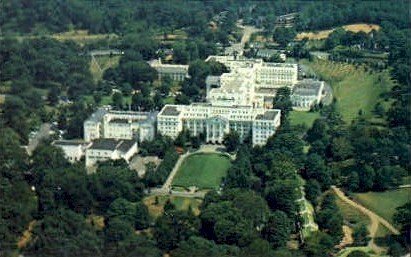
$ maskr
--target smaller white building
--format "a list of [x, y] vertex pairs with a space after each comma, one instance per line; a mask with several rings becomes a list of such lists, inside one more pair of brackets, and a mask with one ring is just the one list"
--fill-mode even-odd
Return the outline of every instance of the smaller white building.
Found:
[[56, 140], [51, 144], [62, 149], [65, 157], [70, 163], [73, 163], [81, 160], [81, 159], [85, 154], [86, 149], [91, 145], [91, 143], [78, 140]]
[[306, 79], [299, 82], [294, 88], [291, 97], [291, 101], [293, 105], [293, 109], [303, 111], [308, 111], [313, 106], [320, 103], [323, 96], [324, 85], [324, 81], [318, 81], [310, 79]]
[[132, 157], [132, 156], [136, 154], [138, 150], [137, 141], [133, 140], [127, 140], [105, 139], [98, 139], [93, 141], [90, 147], [86, 151], [86, 167], [90, 167], [95, 165], [99, 162], [103, 162], [109, 160], [113, 160], [124, 159], [128, 164]]
[[189, 65], [169, 64], [163, 64], [160, 59], [156, 60], [153, 60], [149, 62], [148, 62], [150, 66], [156, 70], [158, 74], [158, 79], [161, 80], [165, 77], [167, 76], [174, 80], [179, 81], [183, 81], [187, 78], [189, 77], [188, 71], [189, 67]]

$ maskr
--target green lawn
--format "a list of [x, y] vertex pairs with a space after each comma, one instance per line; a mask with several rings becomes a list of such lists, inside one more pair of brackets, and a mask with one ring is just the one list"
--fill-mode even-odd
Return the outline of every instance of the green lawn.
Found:
[[340, 210], [342, 214], [345, 221], [353, 226], [356, 226], [360, 224], [364, 224], [369, 225], [370, 221], [367, 215], [364, 214], [357, 209], [353, 207], [336, 196], [336, 203]]
[[362, 204], [379, 215], [384, 218], [391, 223], [393, 223], [393, 217], [396, 208], [403, 205], [411, 199], [411, 188], [404, 188], [403, 189], [399, 189], [382, 192], [374, 192], [362, 193], [354, 194], [355, 200]]
[[359, 111], [362, 110], [365, 117], [368, 118], [374, 118], [373, 110], [376, 103], [384, 101], [380, 97], [381, 93], [389, 91], [394, 84], [387, 71], [370, 73], [362, 66], [357, 67], [353, 65], [344, 63], [336, 63], [322, 60], [318, 60], [311, 62], [304, 60], [301, 63], [308, 66], [320, 79], [324, 80], [332, 86], [334, 96], [337, 100], [337, 107], [343, 117], [344, 121], [349, 123], [358, 116]]
[[[170, 200], [175, 206], [177, 210], [181, 210], [186, 211], [191, 208], [195, 215], [199, 215], [200, 211], [199, 208], [202, 202], [202, 199], [173, 196], [148, 196], [143, 199], [143, 203], [147, 206], [150, 214], [153, 218], [157, 218], [162, 214], [164, 210], [164, 206], [167, 200]], [[156, 198], [158, 199], [158, 203], [156, 203]]]
[[292, 111], [289, 113], [289, 117], [291, 125], [300, 125], [304, 124], [309, 128], [310, 128], [316, 119], [320, 117], [320, 114], [317, 112], [310, 112], [296, 111]]
[[185, 159], [172, 182], [172, 186], [178, 186], [185, 187], [196, 186], [201, 189], [218, 189], [220, 185], [222, 179], [231, 165], [231, 161], [227, 156], [220, 154], [193, 154]]
[[[112, 96], [103, 96], [101, 100], [100, 105], [112, 105]], [[94, 104], [95, 103], [94, 100], [93, 95], [85, 95], [87, 96], [83, 96], [85, 101], [90, 104]], [[127, 108], [130, 103], [131, 105], [131, 96], [123, 96], [123, 105], [127, 106]]]

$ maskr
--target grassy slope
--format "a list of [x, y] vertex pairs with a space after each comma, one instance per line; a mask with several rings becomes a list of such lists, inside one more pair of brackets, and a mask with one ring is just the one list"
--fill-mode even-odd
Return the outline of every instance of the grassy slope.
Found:
[[376, 73], [370, 73], [365, 71], [364, 67], [359, 67], [357, 68], [353, 65], [342, 63], [335, 63], [328, 61], [319, 61], [309, 62], [304, 60], [302, 63], [310, 67], [314, 73], [331, 85], [334, 95], [337, 100], [337, 106], [345, 121], [350, 122], [358, 116], [359, 110], [362, 110], [366, 118], [374, 118], [373, 110], [375, 105], [378, 101], [383, 101], [380, 98], [380, 94], [389, 90], [393, 85], [393, 81], [391, 80], [387, 71]]
[[402, 188], [404, 189], [391, 190], [383, 192], [374, 192], [362, 193], [354, 194], [354, 198], [363, 205], [376, 213], [384, 218], [391, 223], [393, 223], [393, 217], [396, 208], [404, 204], [411, 199], [411, 188]]
[[219, 187], [221, 180], [225, 175], [231, 164], [229, 158], [225, 156], [218, 154], [196, 154], [190, 156], [184, 160], [172, 183], [173, 186], [179, 186], [188, 187], [193, 185], [203, 189], [215, 189]]
[[[90, 69], [91, 73], [92, 74], [95, 81], [99, 81], [102, 77], [104, 72], [106, 69], [114, 67], [118, 65], [120, 58], [120, 56], [111, 56], [113, 57], [107, 56], [98, 56], [100, 57], [95, 57], [96, 62], [92, 61], [91, 61], [90, 65]], [[99, 65], [100, 69], [98, 67]]]
[[315, 120], [320, 117], [320, 114], [317, 112], [309, 112], [295, 111], [291, 111], [289, 115], [289, 117], [291, 125], [298, 125], [305, 124], [307, 127], [311, 127]]
[[[304, 38], [308, 38], [314, 40], [319, 40], [327, 38], [332, 32], [335, 29], [331, 29], [327, 30], [323, 30], [314, 32], [302, 32], [298, 34], [297, 34], [296, 38], [297, 40], [301, 40]], [[357, 23], [359, 24], [353, 24], [342, 26], [345, 30], [350, 31], [357, 33], [358, 32], [363, 31], [367, 33], [371, 32], [371, 30], [379, 30], [381, 26], [373, 24]]]

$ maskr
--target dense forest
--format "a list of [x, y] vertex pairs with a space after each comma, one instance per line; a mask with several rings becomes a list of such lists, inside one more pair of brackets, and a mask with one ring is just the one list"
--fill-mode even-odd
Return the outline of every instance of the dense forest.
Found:
[[[341, 241], [343, 220], [333, 194], [329, 193], [330, 185], [338, 185], [348, 192], [381, 191], [398, 187], [410, 172], [410, 94], [411, 89], [410, 62], [411, 56], [409, 8], [407, 1], [231, 1], [106, 1], [54, 0], [34, 1], [10, 0], [0, 4], [0, 94], [8, 96], [0, 108], [0, 256], [17, 256], [19, 252], [27, 256], [136, 256], [159, 257], [168, 252], [173, 257], [199, 256], [216, 257], [254, 257], [329, 256], [336, 253], [335, 246]], [[157, 73], [147, 64], [148, 60], [159, 57], [158, 49], [170, 47], [174, 49], [174, 63], [189, 64], [190, 78], [180, 84], [181, 94], [176, 96], [175, 102], [185, 104], [204, 99], [204, 81], [207, 75], [219, 75], [227, 70], [219, 63], [205, 63], [203, 58], [218, 52], [216, 45], [225, 45], [235, 38], [235, 22], [242, 18], [245, 23], [263, 27], [268, 34], [279, 33], [284, 37], [284, 46], [294, 39], [296, 31], [327, 29], [357, 22], [375, 23], [383, 28], [373, 36], [336, 29], [324, 43], [334, 61], [360, 58], [350, 50], [352, 45], [361, 45], [362, 49], [387, 51], [389, 55], [386, 66], [370, 66], [370, 73], [374, 69], [388, 69], [396, 84], [385, 96], [389, 107], [375, 106], [375, 110], [386, 125], [376, 125], [359, 114], [350, 125], [344, 122], [334, 103], [320, 108], [320, 116], [310, 128], [290, 125], [289, 114], [292, 109], [289, 90], [281, 89], [274, 100], [274, 107], [282, 110], [282, 127], [266, 146], [252, 148], [247, 141], [240, 145], [237, 134], [226, 135], [225, 142], [229, 150], [238, 153], [224, 180], [222, 192], [210, 191], [203, 199], [198, 216], [191, 210], [181, 211], [169, 201], [165, 204], [163, 215], [153, 219], [143, 201], [144, 190], [163, 183], [177, 160], [176, 147], [198, 146], [203, 138], [191, 138], [183, 133], [175, 141], [161, 136], [140, 146], [140, 155], [155, 155], [164, 160], [158, 167], [148, 167], [147, 175], [142, 179], [123, 162], [107, 162], [100, 165], [96, 173], [88, 176], [83, 164], [68, 164], [62, 151], [43, 141], [30, 157], [22, 147], [28, 143], [28, 134], [44, 122], [58, 121], [58, 128], [66, 132], [65, 138], [82, 138], [82, 125], [87, 116], [101, 104], [103, 96], [110, 95], [115, 109], [160, 110], [173, 85], [171, 80], [156, 81]], [[402, 235], [389, 237], [389, 254], [400, 257], [410, 246], [411, 221], [410, 203], [397, 209], [394, 219]], [[105, 70], [102, 80], [95, 81], [91, 75], [89, 50], [108, 47], [123, 49], [126, 53], [120, 57], [118, 66]], [[314, 205], [319, 229], [303, 242], [298, 235], [302, 222], [296, 201], [302, 197], [301, 183], [304, 179], [305, 197]], [[94, 33], [116, 33], [119, 37], [113, 40], [102, 40], [84, 44], [50, 38], [50, 34], [82, 29]], [[293, 31], [274, 29], [276, 17], [291, 12], [299, 12]], [[186, 32], [188, 37], [166, 46], [155, 36], [172, 34], [179, 30]], [[366, 228], [359, 226], [354, 231], [355, 245], [367, 245]], [[209, 27], [209, 20], [224, 11], [229, 12], [217, 29]], [[21, 236], [29, 226], [32, 232], [31, 240], [20, 249]], [[307, 54], [299, 42], [292, 47], [297, 56], [305, 58]], [[291, 237], [299, 246], [291, 249], [287, 244]], [[129, 96], [130, 104], [124, 102]]]

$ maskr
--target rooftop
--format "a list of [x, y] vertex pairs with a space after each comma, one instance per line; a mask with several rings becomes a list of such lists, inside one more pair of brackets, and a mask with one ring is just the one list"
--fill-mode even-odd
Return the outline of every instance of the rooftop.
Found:
[[78, 146], [86, 143], [85, 141], [81, 140], [55, 140], [53, 143], [53, 145], [60, 146]]
[[91, 115], [86, 121], [97, 122], [101, 121], [104, 115], [108, 113], [108, 110], [103, 108], [100, 108], [98, 109], [92, 114]]
[[308, 96], [309, 95], [317, 95], [321, 89], [323, 84], [323, 82], [310, 79], [306, 79], [297, 83], [293, 90], [293, 94], [296, 95]]
[[174, 106], [166, 105], [161, 112], [162, 115], [171, 116], [177, 116], [181, 113], [180, 112], [177, 108], [178, 107]]
[[273, 120], [277, 117], [276, 116], [280, 114], [280, 110], [274, 109], [272, 110], [267, 110], [264, 114], [260, 114], [256, 116], [256, 120]]
[[93, 141], [92, 146], [88, 149], [97, 150], [106, 150], [113, 151], [117, 149], [123, 152], [125, 152], [129, 150], [135, 143], [136, 145], [136, 141], [132, 140], [127, 140], [107, 139], [95, 139], [97, 140]]

